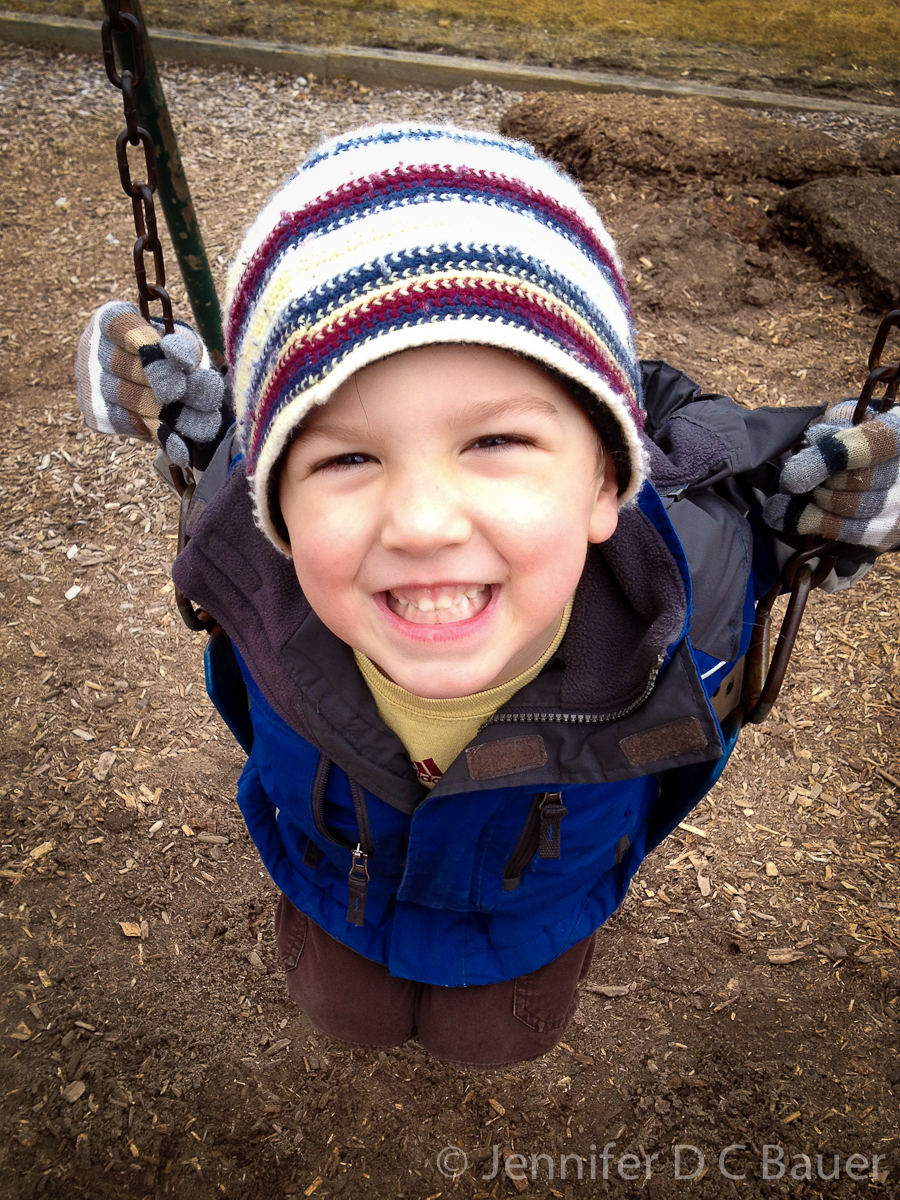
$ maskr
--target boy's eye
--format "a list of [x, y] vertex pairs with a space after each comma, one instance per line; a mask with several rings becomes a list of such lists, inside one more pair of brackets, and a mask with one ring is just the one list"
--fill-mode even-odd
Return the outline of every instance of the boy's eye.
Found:
[[496, 434], [483, 436], [471, 443], [470, 448], [492, 450], [499, 449], [509, 446], [528, 446], [533, 445], [532, 439], [519, 435]]
[[355, 452], [332, 457], [317, 464], [313, 470], [318, 471], [347, 468], [363, 465], [375, 461], [372, 456], [359, 452]]

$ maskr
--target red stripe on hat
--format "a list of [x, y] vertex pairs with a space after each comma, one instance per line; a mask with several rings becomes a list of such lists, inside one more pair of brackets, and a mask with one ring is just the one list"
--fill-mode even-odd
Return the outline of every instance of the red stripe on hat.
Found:
[[251, 471], [280, 401], [289, 393], [297, 375], [308, 373], [314, 363], [339, 360], [341, 350], [394, 328], [403, 321], [418, 325], [443, 320], [444, 310], [469, 315], [486, 315], [547, 332], [552, 341], [609, 382], [612, 389], [624, 398], [638, 427], [643, 428], [644, 416], [629, 379], [598, 338], [589, 338], [567, 310], [548, 297], [542, 305], [514, 283], [462, 276], [435, 281], [433, 277], [410, 282], [405, 281], [388, 295], [364, 300], [325, 325], [298, 338], [276, 366], [260, 394], [253, 423], [253, 431], [248, 455]]
[[577, 237], [612, 275], [622, 307], [630, 314], [630, 307], [624, 279], [611, 253], [594, 232], [573, 210], [516, 179], [467, 167], [451, 168], [438, 165], [420, 164], [415, 166], [402, 166], [349, 182], [320, 197], [301, 209], [283, 214], [255, 252], [241, 277], [229, 310], [226, 335], [229, 360], [233, 362], [237, 338], [255, 294], [262, 284], [266, 273], [289, 243], [307, 236], [323, 223], [345, 219], [352, 209], [363, 205], [370, 210], [382, 205], [413, 202], [417, 195], [437, 193], [441, 198], [448, 199], [460, 193], [471, 193], [490, 203], [493, 199], [515, 204], [538, 218], [551, 221]]

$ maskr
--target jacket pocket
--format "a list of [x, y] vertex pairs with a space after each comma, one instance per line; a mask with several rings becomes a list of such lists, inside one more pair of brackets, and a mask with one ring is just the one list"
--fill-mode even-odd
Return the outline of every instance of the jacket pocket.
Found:
[[519, 887], [523, 872], [538, 851], [541, 859], [560, 859], [561, 847], [560, 823], [568, 811], [562, 803], [561, 793], [538, 793], [534, 797], [520, 837], [504, 869], [502, 880], [503, 892], [511, 892]]

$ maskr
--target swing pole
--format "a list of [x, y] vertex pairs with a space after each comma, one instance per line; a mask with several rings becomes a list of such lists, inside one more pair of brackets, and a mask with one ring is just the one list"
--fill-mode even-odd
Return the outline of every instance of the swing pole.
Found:
[[[221, 311], [195, 210], [148, 35], [139, 0], [131, 0], [127, 7], [140, 24], [143, 34], [144, 80], [134, 93], [140, 124], [150, 134], [155, 151], [158, 174], [158, 190], [175, 254], [197, 327], [216, 366], [225, 361]], [[130, 36], [113, 30], [113, 37], [121, 68], [134, 72], [135, 65]], [[108, 2], [103, 0], [104, 8], [108, 15]]]

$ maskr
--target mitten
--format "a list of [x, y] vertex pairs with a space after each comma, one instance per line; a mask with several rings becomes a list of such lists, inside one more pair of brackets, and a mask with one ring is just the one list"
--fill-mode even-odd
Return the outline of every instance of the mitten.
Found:
[[204, 343], [189, 326], [176, 322], [176, 331], [166, 336], [161, 322], [147, 323], [134, 305], [124, 302], [111, 302], [96, 310], [80, 339], [76, 367], [78, 401], [89, 428], [105, 433], [118, 433], [148, 441], [157, 440], [170, 461], [185, 469], [205, 466], [231, 417], [224, 378], [211, 366]]
[[900, 409], [880, 414], [871, 406], [863, 423], [854, 427], [852, 420], [856, 402], [850, 399], [828, 409], [819, 423], [809, 427], [805, 436], [809, 445], [794, 455], [783, 467], [779, 482], [780, 493], [765, 501], [764, 519], [772, 528], [789, 534], [809, 535], [872, 548], [881, 552], [900, 546]]

